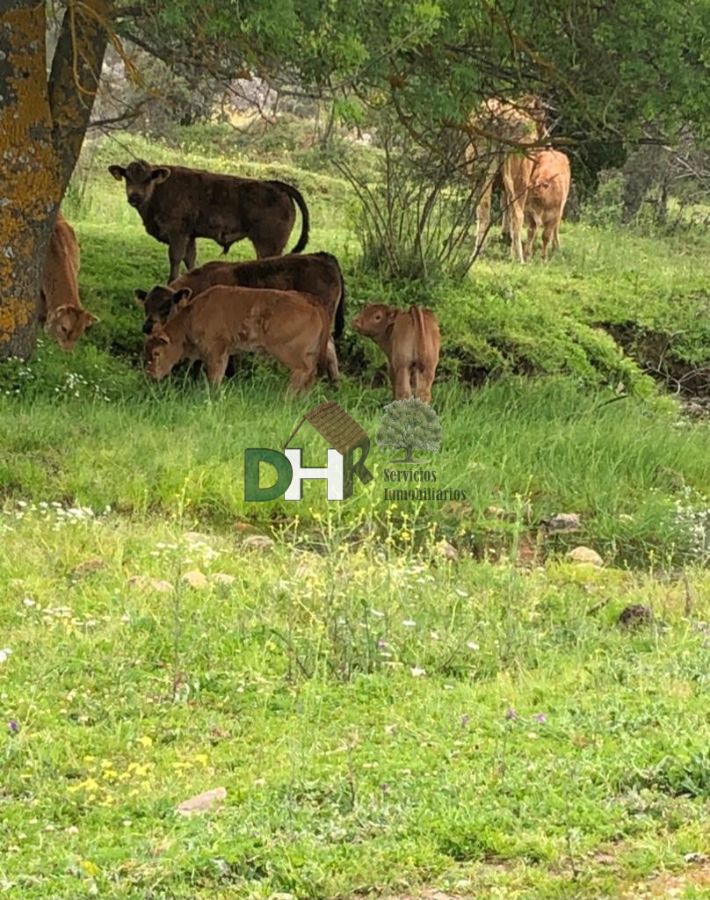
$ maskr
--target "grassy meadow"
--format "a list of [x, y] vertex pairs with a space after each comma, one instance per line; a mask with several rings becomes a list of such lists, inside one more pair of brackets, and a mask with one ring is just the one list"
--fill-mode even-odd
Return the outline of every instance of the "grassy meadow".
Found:
[[[496, 242], [465, 283], [390, 284], [360, 266], [356, 209], [348, 186], [324, 160], [263, 143], [263, 152], [186, 133], [183, 146], [158, 147], [128, 134], [88, 147], [63, 209], [80, 237], [82, 303], [102, 320], [69, 356], [42, 338], [35, 360], [2, 365], [0, 383], [0, 894], [31, 900], [66, 898], [348, 900], [355, 898], [610, 898], [710, 896], [708, 653], [710, 649], [710, 428], [684, 401], [707, 390], [710, 349], [710, 238], [699, 230], [648, 236], [582, 222], [563, 224], [561, 253], [548, 265], [513, 266]], [[140, 372], [141, 316], [131, 293], [165, 279], [167, 250], [149, 237], [105, 166], [131, 155], [289, 180], [301, 187], [313, 215], [310, 248], [339, 256], [347, 277], [349, 318], [363, 302], [426, 303], [440, 315], [445, 347], [433, 401], [444, 431], [441, 452], [426, 459], [441, 488], [463, 491], [465, 500], [392, 503], [383, 493], [392, 455], [373, 446], [367, 462], [376, 478], [343, 503], [327, 503], [323, 485], [306, 485], [304, 502], [247, 504], [243, 501], [243, 451], [251, 446], [280, 447], [305, 410], [334, 398], [374, 437], [389, 394], [377, 350], [345, 332], [342, 385], [318, 384], [309, 398], [284, 399], [285, 373], [264, 362], [247, 360], [218, 395], [188, 371], [155, 386]], [[182, 800], [222, 787], [227, 798], [201, 815], [177, 815]], [[580, 531], [548, 535], [539, 524], [558, 513], [578, 514]], [[605, 566], [572, 564], [565, 554], [579, 544], [598, 551]], [[295, 441], [319, 465], [324, 442], [306, 426]], [[652, 618], [621, 628], [617, 617], [633, 604], [649, 608]], [[199, 261], [218, 257], [219, 247], [201, 241]], [[229, 258], [252, 255], [242, 243]]]

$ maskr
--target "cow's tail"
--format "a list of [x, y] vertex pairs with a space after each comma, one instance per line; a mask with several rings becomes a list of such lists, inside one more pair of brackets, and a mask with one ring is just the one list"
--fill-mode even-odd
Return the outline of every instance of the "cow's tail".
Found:
[[345, 324], [346, 291], [345, 282], [342, 271], [339, 264], [336, 259], [340, 280], [340, 295], [338, 303], [335, 310], [334, 325], [334, 337], [336, 340], [340, 338], [344, 330]]
[[309, 236], [310, 221], [308, 209], [304, 199], [302, 195], [298, 189], [287, 183], [273, 179], [270, 183], [286, 193], [300, 209], [302, 217], [302, 229], [300, 237], [297, 243], [290, 252], [293, 253], [299, 253], [304, 250], [308, 242]]
[[412, 306], [410, 310], [415, 331], [415, 338], [417, 357], [417, 362], [421, 364], [425, 357], [426, 353], [424, 338], [425, 330], [424, 313], [421, 307], [416, 306]]
[[330, 317], [326, 308], [319, 303], [317, 307], [322, 318], [321, 338], [318, 351], [317, 372], [322, 373], [328, 371], [328, 365], [327, 361], [328, 355], [328, 346], [330, 338]]

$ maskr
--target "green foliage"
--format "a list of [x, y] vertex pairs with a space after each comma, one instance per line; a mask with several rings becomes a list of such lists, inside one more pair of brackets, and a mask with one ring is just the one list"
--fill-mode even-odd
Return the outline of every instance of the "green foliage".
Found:
[[442, 431], [438, 416], [432, 407], [415, 398], [395, 401], [385, 407], [376, 440], [379, 447], [405, 451], [404, 462], [414, 462], [413, 451], [420, 450], [436, 453], [440, 448]]

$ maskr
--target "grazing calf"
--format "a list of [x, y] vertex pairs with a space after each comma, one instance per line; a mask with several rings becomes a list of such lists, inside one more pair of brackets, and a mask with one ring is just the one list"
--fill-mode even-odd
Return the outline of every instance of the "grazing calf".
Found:
[[304, 199], [298, 189], [281, 181], [249, 179], [175, 166], [154, 166], [143, 160], [135, 160], [127, 166], [111, 165], [108, 170], [116, 180], [125, 180], [128, 203], [137, 209], [148, 233], [159, 241], [169, 245], [170, 282], [177, 278], [181, 260], [189, 271], [196, 265], [195, 239], [201, 237], [209, 238], [221, 245], [226, 253], [234, 242], [247, 238], [251, 241], [259, 258], [282, 255], [295, 221], [294, 203], [300, 208], [302, 216], [302, 234], [292, 252], [297, 253], [304, 249], [308, 241], [309, 215]]
[[79, 247], [74, 230], [59, 212], [52, 233], [44, 270], [40, 297], [39, 322], [45, 325], [46, 330], [64, 350], [71, 351], [86, 329], [90, 327], [98, 321], [96, 317], [82, 308], [79, 297], [78, 278], [80, 259]]
[[365, 307], [352, 323], [357, 332], [372, 339], [381, 347], [388, 359], [390, 379], [395, 400], [408, 399], [414, 394], [420, 401], [431, 403], [431, 388], [436, 372], [440, 350], [440, 333], [437, 318], [432, 312], [413, 306], [407, 311], [380, 304], [372, 304]]
[[559, 227], [569, 193], [571, 179], [569, 158], [563, 152], [548, 149], [537, 151], [533, 156], [533, 168], [528, 189], [525, 210], [525, 218], [528, 228], [528, 233], [525, 251], [526, 258], [531, 257], [534, 252], [534, 245], [537, 228], [542, 227], [542, 260], [548, 259], [548, 247], [550, 253], [559, 248]]
[[157, 381], [167, 376], [175, 365], [183, 359], [199, 359], [205, 364], [208, 378], [215, 386], [222, 382], [230, 355], [243, 350], [262, 350], [288, 367], [291, 373], [288, 389], [295, 392], [309, 388], [313, 383], [319, 363], [324, 363], [330, 324], [326, 311], [311, 295], [295, 292], [214, 286], [193, 299], [189, 288], [181, 289], [177, 313], [164, 325], [156, 324], [145, 345], [145, 360], [147, 373]]
[[[173, 314], [182, 289], [188, 288], [196, 295], [217, 284], [256, 288], [266, 288], [307, 293], [316, 297], [334, 321], [334, 334], [337, 339], [341, 335], [344, 324], [345, 288], [343, 276], [337, 259], [329, 253], [322, 253], [291, 255], [237, 263], [211, 262], [181, 275], [167, 287], [156, 286], [148, 292], [136, 289], [135, 297], [145, 311], [144, 332], [149, 334], [156, 323], [165, 324]], [[339, 374], [337, 357], [333, 341], [329, 340], [326, 368], [331, 381], [336, 382]]]

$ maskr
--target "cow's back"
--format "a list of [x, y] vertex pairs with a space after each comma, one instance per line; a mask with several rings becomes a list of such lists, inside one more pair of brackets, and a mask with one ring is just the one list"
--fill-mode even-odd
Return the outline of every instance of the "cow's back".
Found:
[[189, 286], [196, 295], [213, 286], [224, 285], [260, 289], [271, 289], [285, 291], [297, 291], [312, 294], [328, 307], [331, 315], [340, 299], [343, 288], [342, 275], [336, 258], [326, 253], [299, 254], [233, 263], [214, 261], [185, 273], [169, 285], [174, 291]]
[[282, 205], [287, 212], [292, 213], [291, 199], [270, 182], [170, 165], [170, 176], [155, 186], [149, 202], [141, 214], [149, 233], [163, 241], [170, 231], [183, 230], [195, 237], [206, 237], [219, 240], [220, 231], [226, 235], [235, 230], [248, 230], [252, 224], [249, 220], [251, 211]]
[[42, 281], [42, 308], [39, 316], [43, 321], [48, 313], [63, 305], [79, 306], [78, 275], [80, 260], [79, 247], [74, 230], [59, 212], [51, 235]]

